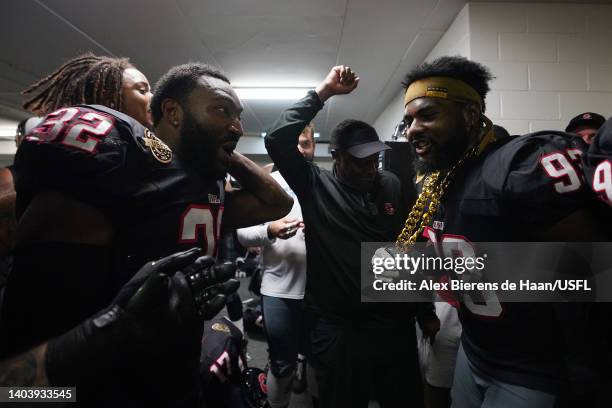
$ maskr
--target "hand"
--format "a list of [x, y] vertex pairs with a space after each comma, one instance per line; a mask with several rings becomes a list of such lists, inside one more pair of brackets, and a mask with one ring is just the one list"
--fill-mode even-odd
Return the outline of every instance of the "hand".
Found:
[[269, 238], [273, 238], [286, 239], [293, 237], [297, 232], [299, 228], [303, 228], [304, 224], [301, 220], [290, 218], [284, 218], [279, 220], [269, 223], [267, 229]]
[[237, 288], [237, 281], [218, 283], [227, 278], [230, 272], [226, 266], [215, 265], [211, 257], [199, 257], [200, 249], [195, 249], [172, 255], [155, 262], [146, 263], [120, 291], [109, 307], [67, 333], [49, 341], [47, 351], [47, 375], [52, 385], [85, 385], [124, 379], [131, 376], [147, 381], [177, 386], [190, 383], [189, 379], [193, 372], [197, 373], [203, 324], [202, 318], [216, 314], [224, 305], [226, 293]]
[[315, 90], [322, 103], [334, 95], [347, 94], [353, 91], [358, 85], [360, 79], [349, 67], [342, 65], [333, 67], [325, 79]]
[[392, 260], [391, 264], [395, 265], [395, 256], [398, 252], [392, 247], [380, 247], [375, 252], [371, 259], [372, 271], [375, 275], [375, 279], [385, 282], [392, 282], [399, 279], [400, 275], [400, 271], [394, 268], [386, 268], [385, 266], [387, 258]]
[[261, 251], [261, 247], [248, 247], [247, 249], [249, 253], [249, 255], [254, 256], [260, 255]]
[[211, 320], [225, 305], [226, 296], [236, 291], [239, 287], [239, 283], [235, 278], [237, 266], [231, 262], [217, 263], [213, 257], [207, 256], [199, 258], [190, 265], [175, 273], [174, 280], [183, 285], [186, 283], [189, 287], [192, 297], [195, 302], [197, 314], [204, 320]]

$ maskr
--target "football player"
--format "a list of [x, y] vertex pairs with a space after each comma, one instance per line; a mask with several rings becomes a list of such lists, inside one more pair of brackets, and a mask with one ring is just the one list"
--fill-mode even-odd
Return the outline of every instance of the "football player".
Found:
[[87, 53], [69, 60], [52, 73], [33, 84], [23, 91], [23, 95], [33, 95], [23, 103], [23, 108], [39, 116], [45, 116], [61, 108], [82, 104], [90, 104], [103, 105], [131, 116], [143, 125], [149, 127], [153, 124], [148, 113], [150, 100], [152, 96], [149, 83], [145, 75], [141, 72], [125, 58], [115, 58]]
[[[490, 120], [484, 117], [486, 96], [492, 76], [486, 67], [461, 57], [442, 57], [430, 63], [424, 63], [409, 73], [405, 82], [405, 110], [406, 136], [416, 151], [418, 171], [424, 176], [421, 194], [406, 222], [405, 228], [398, 238], [399, 243], [408, 246], [422, 237], [437, 243], [453, 240], [466, 251], [475, 242], [590, 241], [595, 239], [595, 224], [588, 210], [589, 195], [580, 173], [580, 155], [586, 147], [579, 138], [560, 132], [548, 131], [496, 141]], [[575, 394], [586, 393], [593, 384], [587, 357], [579, 355], [587, 349], [583, 338], [587, 333], [580, 320], [567, 316], [581, 313], [580, 305], [573, 304], [564, 311], [552, 304], [501, 303], [490, 299], [484, 303], [465, 298], [459, 309], [463, 330], [452, 392], [452, 406], [462, 408], [488, 406], [553, 407], [563, 389], [569, 389]]]
[[[51, 74], [38, 81], [23, 91], [23, 95], [33, 95], [23, 104], [23, 108], [39, 116], [44, 116], [66, 106], [81, 104], [96, 104], [112, 107], [131, 116], [147, 127], [152, 125], [148, 111], [151, 95], [149, 83], [144, 74], [131, 64], [127, 58], [114, 58], [87, 53], [69, 60]], [[12, 165], [0, 170], [0, 255], [4, 256], [9, 254], [13, 244], [15, 224], [15, 205], [14, 166]], [[41, 117], [31, 117], [22, 121], [18, 124], [15, 142], [17, 149], [26, 135], [32, 131], [40, 121]], [[3, 278], [0, 287], [4, 286]]]
[[[83, 74], [76, 73], [84, 62], [75, 61], [59, 70], [49, 84], [35, 100], [32, 110], [43, 109], [48, 112], [47, 104], [55, 103], [54, 108], [24, 140], [15, 159], [18, 227], [15, 243], [15, 266], [9, 278], [1, 319], [1, 354], [7, 356], [37, 346], [27, 360], [37, 364], [28, 368], [44, 372], [44, 380], [50, 384], [83, 385], [91, 394], [80, 393], [81, 401], [90, 398], [102, 403], [111, 399], [129, 398], [136, 403], [186, 399], [176, 395], [176, 387], [160, 385], [184, 377], [164, 366], [173, 358], [171, 349], [164, 360], [146, 361], [146, 348], [139, 354], [117, 352], [123, 361], [112, 378], [81, 373], [77, 370], [57, 372], [49, 363], [61, 361], [69, 342], [63, 334], [109, 304], [143, 264], [177, 251], [200, 246], [204, 255], [215, 255], [221, 227], [242, 227], [281, 217], [289, 211], [293, 202], [270, 176], [234, 150], [242, 132], [240, 117], [242, 107], [226, 76], [220, 71], [207, 65], [195, 63], [174, 67], [159, 80], [151, 104], [152, 117], [148, 114], [149, 90], [146, 81], [139, 81], [126, 91], [127, 69], [105, 81], [109, 69], [99, 69], [80, 87], [75, 84]], [[79, 105], [78, 95], [100, 92], [108, 98], [105, 105]], [[227, 171], [242, 184], [243, 190], [225, 190], [223, 180]], [[92, 386], [100, 383], [111, 385], [103, 391]], [[142, 125], [152, 123], [159, 137]], [[45, 96], [55, 92], [62, 96], [63, 100]], [[72, 340], [83, 343], [91, 340], [86, 337]], [[73, 82], [63, 75], [73, 75]]]

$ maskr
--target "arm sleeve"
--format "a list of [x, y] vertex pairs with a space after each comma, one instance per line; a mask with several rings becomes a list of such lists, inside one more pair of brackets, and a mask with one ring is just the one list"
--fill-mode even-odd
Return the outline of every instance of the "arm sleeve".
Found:
[[297, 194], [306, 193], [312, 181], [312, 171], [314, 166], [304, 159], [297, 148], [299, 136], [307, 124], [311, 122], [323, 105], [315, 91], [309, 91], [307, 96], [282, 113], [280, 117], [272, 127], [265, 139], [265, 146], [274, 163], [293, 191]]
[[512, 213], [514, 217], [519, 217], [524, 224], [544, 228], [551, 226], [583, 207], [587, 187], [580, 181], [581, 174], [580, 159], [577, 152], [585, 150], [580, 139], [560, 132], [539, 132], [532, 134], [518, 137], [500, 148], [487, 163], [484, 170], [484, 177], [500, 197], [506, 210]]
[[596, 136], [583, 157], [583, 167], [587, 181], [597, 196], [605, 203], [609, 206], [612, 206], [612, 119], [610, 117], [598, 131]]
[[268, 224], [264, 224], [246, 228], [238, 229], [237, 234], [238, 240], [242, 246], [246, 247], [259, 246], [265, 247], [271, 245], [276, 239], [269, 240], [267, 232], [267, 228]]

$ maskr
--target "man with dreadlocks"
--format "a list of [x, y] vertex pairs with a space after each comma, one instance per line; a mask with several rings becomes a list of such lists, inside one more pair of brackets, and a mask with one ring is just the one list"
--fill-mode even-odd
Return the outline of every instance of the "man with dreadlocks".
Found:
[[117, 58], [95, 55], [88, 53], [69, 60], [54, 72], [35, 83], [23, 91], [24, 95], [34, 95], [22, 105], [25, 109], [39, 116], [45, 116], [61, 108], [83, 104], [91, 104], [102, 105], [126, 114], [135, 119], [143, 125], [148, 127], [152, 125], [148, 112], [149, 104], [151, 96], [150, 85], [145, 75], [133, 66], [127, 58]]
[[[84, 104], [94, 104], [107, 106], [127, 114], [149, 128], [152, 124], [148, 112], [151, 95], [149, 82], [142, 72], [135, 68], [127, 58], [117, 58], [95, 55], [88, 53], [69, 60], [54, 72], [31, 85], [23, 94], [33, 96], [22, 105], [25, 109], [39, 116], [45, 116], [63, 107]], [[0, 254], [6, 254], [13, 245], [13, 238], [15, 203], [13, 165], [0, 170], [0, 216], [3, 220], [0, 223], [4, 233], [0, 242]], [[32, 117], [19, 123], [15, 142], [18, 148], [23, 139], [40, 121], [40, 117]], [[4, 287], [4, 279], [0, 279], [0, 288]]]
[[[465, 250], [475, 242], [509, 242], [594, 240], [596, 227], [587, 207], [590, 200], [580, 177], [579, 155], [585, 146], [579, 138], [560, 132], [542, 132], [496, 141], [490, 121], [485, 115], [485, 99], [492, 77], [487, 67], [460, 57], [442, 57], [430, 63], [423, 63], [408, 74], [405, 83], [405, 113], [406, 135], [418, 158], [416, 166], [423, 178], [421, 193], [406, 222], [405, 228], [398, 238], [398, 244], [406, 248], [422, 237], [436, 243], [452, 240]], [[469, 296], [461, 300], [460, 313], [463, 330], [452, 391], [452, 405], [458, 408], [485, 407], [554, 407], [563, 389], [584, 395], [593, 386], [588, 356], [579, 355], [587, 350], [586, 330], [577, 319], [570, 317], [572, 312], [581, 312], [582, 305], [574, 304], [564, 310], [555, 304], [501, 303], [491, 296], [484, 302], [471, 301]]]
[[[228, 276], [227, 269], [214, 263], [221, 228], [243, 227], [282, 217], [289, 211], [293, 202], [280, 186], [256, 165], [234, 150], [242, 132], [240, 117], [242, 107], [226, 76], [214, 67], [195, 63], [174, 67], [160, 79], [150, 107], [159, 138], [142, 124], [148, 124], [148, 83], [129, 76], [127, 65], [100, 63], [88, 56], [74, 60], [38, 84], [45, 89], [27, 104], [31, 109], [48, 115], [24, 140], [15, 158], [18, 226], [15, 245], [15, 267], [10, 276], [0, 322], [0, 352], [4, 357], [25, 351], [20, 360], [10, 360], [0, 379], [22, 385], [41, 384], [78, 386], [80, 403], [108, 406], [111, 401], [122, 401], [134, 406], [198, 403], [197, 375], [202, 325], [199, 318], [210, 318], [225, 304], [223, 295], [236, 288], [234, 284], [208, 285]], [[223, 181], [227, 171], [241, 183], [243, 190], [225, 190]], [[189, 279], [179, 279], [174, 272], [187, 268]], [[171, 256], [167, 255], [196, 246], [202, 249]], [[91, 71], [79, 69], [92, 60]], [[189, 266], [199, 252], [204, 256]]]

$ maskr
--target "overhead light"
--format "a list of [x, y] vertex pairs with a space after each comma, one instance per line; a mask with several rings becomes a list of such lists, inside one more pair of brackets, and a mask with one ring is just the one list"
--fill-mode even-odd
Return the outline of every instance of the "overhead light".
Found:
[[12, 137], [14, 138], [16, 134], [16, 127], [18, 126], [14, 125], [16, 126], [0, 126], [0, 136], [5, 137]]
[[238, 96], [242, 100], [298, 100], [305, 96], [308, 90], [312, 89], [312, 87], [236, 87], [234, 89]]
[[[260, 132], [260, 134], [259, 134], [261, 138], [265, 138], [267, 136], [267, 132]], [[315, 132], [314, 134], [314, 138], [318, 138], [320, 137], [320, 133], [319, 132]]]

